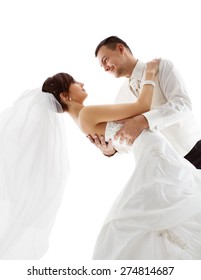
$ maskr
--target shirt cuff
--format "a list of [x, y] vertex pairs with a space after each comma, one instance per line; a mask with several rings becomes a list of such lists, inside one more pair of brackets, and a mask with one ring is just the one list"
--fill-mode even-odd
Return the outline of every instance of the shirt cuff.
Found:
[[161, 116], [160, 112], [157, 110], [151, 110], [151, 111], [144, 113], [143, 114], [147, 120], [149, 125], [149, 129], [154, 132], [155, 131], [159, 131], [163, 129], [165, 127], [163, 119]]

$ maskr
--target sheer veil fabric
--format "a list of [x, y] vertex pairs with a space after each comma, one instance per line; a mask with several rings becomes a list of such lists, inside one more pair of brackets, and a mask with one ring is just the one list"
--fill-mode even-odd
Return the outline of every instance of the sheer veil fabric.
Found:
[[63, 122], [63, 110], [52, 94], [42, 92], [40, 88], [24, 92], [16, 102], [9, 108], [0, 115], [0, 223], [0, 259], [40, 259], [48, 249], [48, 241], [62, 197], [69, 171], [68, 153], [67, 153], [65, 129]]

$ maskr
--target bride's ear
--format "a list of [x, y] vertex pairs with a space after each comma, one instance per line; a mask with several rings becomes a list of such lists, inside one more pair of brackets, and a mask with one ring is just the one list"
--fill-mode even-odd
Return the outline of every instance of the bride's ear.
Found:
[[69, 104], [68, 103], [70, 99], [67, 93], [66, 92], [62, 92], [61, 94], [60, 92], [60, 97], [61, 101], [65, 104]]

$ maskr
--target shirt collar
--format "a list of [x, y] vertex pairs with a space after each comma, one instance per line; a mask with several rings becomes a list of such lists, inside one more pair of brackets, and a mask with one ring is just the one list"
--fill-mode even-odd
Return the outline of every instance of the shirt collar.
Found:
[[145, 63], [142, 63], [144, 62], [138, 60], [137, 63], [134, 68], [130, 78], [131, 80], [134, 79], [140, 81], [142, 80], [142, 78], [144, 71], [145, 67]]

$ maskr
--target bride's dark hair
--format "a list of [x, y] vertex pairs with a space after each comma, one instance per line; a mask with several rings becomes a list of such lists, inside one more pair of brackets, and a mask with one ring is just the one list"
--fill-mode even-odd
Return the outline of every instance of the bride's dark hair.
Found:
[[74, 78], [70, 75], [66, 73], [57, 73], [51, 77], [47, 78], [43, 84], [42, 89], [43, 92], [47, 92], [53, 94], [56, 99], [61, 105], [63, 110], [66, 111], [67, 111], [68, 108], [67, 105], [62, 102], [60, 96], [61, 93], [64, 92], [68, 93], [70, 85], [75, 82]]

